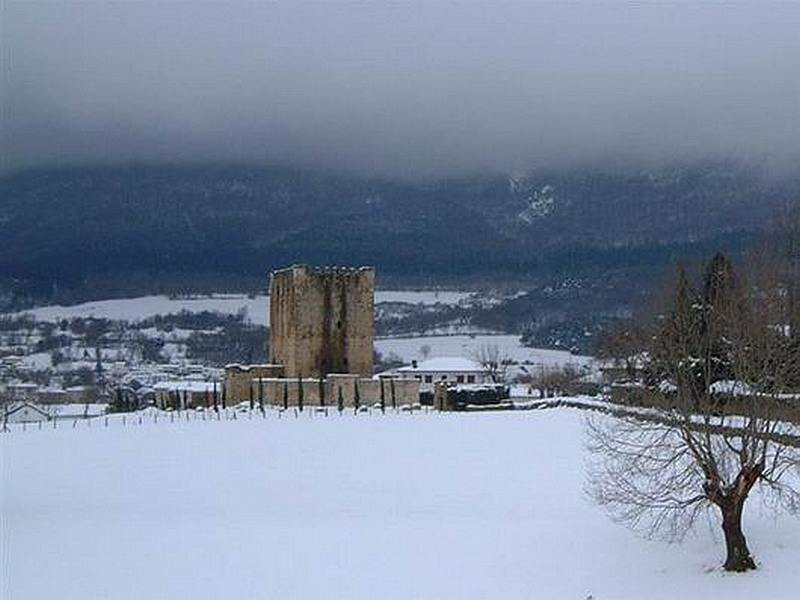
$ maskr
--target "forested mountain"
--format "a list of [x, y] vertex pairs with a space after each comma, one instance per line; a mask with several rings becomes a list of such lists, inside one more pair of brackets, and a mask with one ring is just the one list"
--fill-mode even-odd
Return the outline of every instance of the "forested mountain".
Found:
[[678, 256], [694, 256], [719, 247], [734, 251], [800, 194], [800, 180], [771, 179], [739, 166], [718, 163], [646, 173], [589, 170], [540, 173], [512, 177], [486, 176], [421, 183], [396, 183], [276, 167], [224, 166], [133, 166], [28, 170], [0, 178], [0, 276], [5, 286], [41, 295], [78, 295], [142, 292], [181, 286], [246, 287], [264, 281], [268, 269], [296, 262], [323, 264], [375, 264], [384, 280], [504, 281], [656, 269]]

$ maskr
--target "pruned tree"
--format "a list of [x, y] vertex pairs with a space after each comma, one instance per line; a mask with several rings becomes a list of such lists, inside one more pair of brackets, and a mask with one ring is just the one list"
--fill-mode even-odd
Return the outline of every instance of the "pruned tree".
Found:
[[577, 393], [580, 388], [579, 384], [586, 371], [574, 365], [567, 364], [546, 368], [542, 368], [537, 372], [531, 373], [524, 377], [519, 378], [520, 382], [538, 390], [542, 397], [552, 397], [562, 395], [571, 395]]
[[510, 358], [497, 344], [483, 344], [470, 353], [472, 359], [479, 364], [488, 378], [494, 383], [505, 383], [508, 369], [512, 362]]
[[588, 493], [616, 519], [650, 536], [679, 540], [708, 508], [718, 513], [726, 544], [725, 570], [744, 571], [756, 568], [741, 525], [745, 504], [754, 489], [760, 489], [771, 508], [795, 511], [800, 507], [800, 431], [788, 397], [796, 398], [800, 357], [782, 325], [788, 317], [783, 285], [759, 276], [747, 281], [736, 276], [728, 260], [718, 255], [708, 265], [700, 291], [694, 289], [687, 274], [680, 269], [671, 304], [653, 325], [653, 335], [642, 349], [657, 383], [648, 392], [652, 407], [645, 417], [588, 419], [588, 445], [593, 454], [589, 469]]
[[647, 331], [639, 321], [631, 319], [616, 324], [601, 332], [598, 336], [596, 357], [614, 366], [613, 370], [623, 374], [628, 379], [632, 380], [638, 378], [641, 359], [640, 353], [647, 337]]

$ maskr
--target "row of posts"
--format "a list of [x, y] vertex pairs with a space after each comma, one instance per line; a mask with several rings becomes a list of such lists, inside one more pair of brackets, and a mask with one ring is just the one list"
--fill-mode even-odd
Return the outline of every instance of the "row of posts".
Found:
[[[204, 407], [218, 412], [220, 408], [224, 409], [228, 408], [228, 401], [225, 384], [220, 386], [222, 392], [218, 391], [216, 382], [214, 382], [212, 391], [205, 390], [205, 398]], [[380, 378], [380, 395], [379, 399], [381, 411], [385, 412], [387, 407], [396, 409], [398, 405], [394, 380], [390, 379], [389, 384], [388, 404], [385, 380]], [[258, 393], [256, 398], [252, 385], [248, 386], [249, 390], [249, 406], [252, 411], [257, 403], [259, 410], [264, 411], [264, 399], [263, 379], [258, 377]], [[180, 410], [187, 409], [187, 391], [175, 390], [169, 393], [171, 407]], [[302, 376], [297, 378], [298, 386], [297, 408], [302, 412], [305, 406], [304, 399], [304, 389]], [[353, 409], [358, 411], [363, 405], [358, 381], [354, 381]], [[289, 382], [285, 379], [282, 390], [282, 405], [284, 409], [289, 409]], [[327, 407], [326, 401], [324, 380], [319, 378], [319, 391], [320, 407]], [[344, 400], [341, 385], [337, 389], [336, 408], [340, 411], [344, 411]]]

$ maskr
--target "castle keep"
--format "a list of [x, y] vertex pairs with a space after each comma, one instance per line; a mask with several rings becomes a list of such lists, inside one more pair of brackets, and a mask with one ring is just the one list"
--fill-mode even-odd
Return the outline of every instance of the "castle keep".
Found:
[[375, 273], [372, 267], [350, 268], [313, 268], [306, 266], [293, 266], [272, 273], [270, 289], [270, 362], [284, 366], [284, 377], [324, 377], [331, 373], [347, 373], [370, 378], [373, 368], [374, 314], [374, 293]]
[[246, 402], [283, 407], [360, 407], [378, 404], [383, 407], [393, 408], [419, 403], [419, 380], [373, 376], [374, 306], [375, 271], [370, 267], [348, 268], [316, 268], [305, 266], [293, 266], [272, 272], [270, 290], [270, 364], [256, 365], [227, 365], [225, 372], [224, 390], [227, 402], [234, 403]]

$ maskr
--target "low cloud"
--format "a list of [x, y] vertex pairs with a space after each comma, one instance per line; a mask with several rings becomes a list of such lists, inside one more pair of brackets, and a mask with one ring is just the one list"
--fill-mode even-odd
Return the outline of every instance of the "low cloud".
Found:
[[384, 3], [135, 3], [53, 4], [5, 2], [2, 9], [2, 151], [5, 170], [29, 166], [120, 161], [225, 161], [292, 164], [398, 178], [434, 177], [484, 171], [506, 171], [596, 163], [639, 166], [709, 158], [735, 158], [786, 167], [800, 163], [800, 5], [661, 3], [408, 4]]

